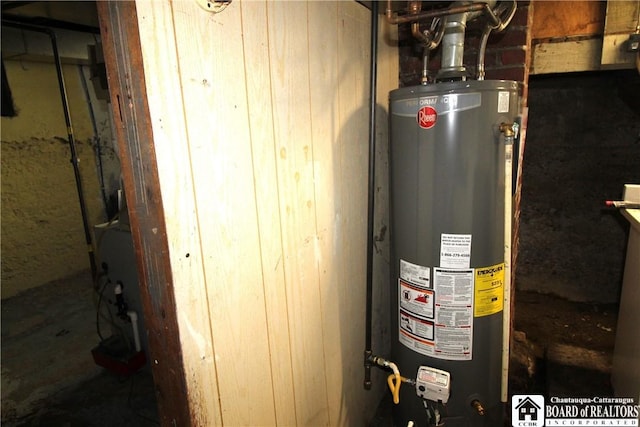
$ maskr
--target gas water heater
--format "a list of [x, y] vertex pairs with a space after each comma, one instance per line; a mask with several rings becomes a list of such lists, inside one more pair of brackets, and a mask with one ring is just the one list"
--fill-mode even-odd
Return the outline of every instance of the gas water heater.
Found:
[[[391, 274], [392, 346], [390, 358], [410, 384], [400, 389], [394, 409], [395, 426], [405, 426], [411, 421], [417, 426], [476, 426], [497, 427], [503, 424], [505, 392], [505, 350], [508, 356], [508, 334], [505, 330], [505, 283], [508, 279], [510, 235], [512, 146], [517, 132], [518, 84], [513, 81], [487, 81], [481, 73], [477, 80], [469, 80], [461, 60], [466, 22], [481, 16], [482, 12], [458, 12], [470, 2], [453, 4], [456, 13], [442, 18], [440, 37], [424, 31], [426, 41], [442, 39], [442, 68], [433, 82], [425, 78], [422, 85], [394, 90], [389, 96], [390, 136]], [[479, 51], [482, 56], [490, 29], [504, 28], [515, 12], [515, 2], [506, 2], [512, 10], [504, 9], [508, 19], [489, 22]], [[490, 10], [496, 2], [475, 5]], [[482, 72], [484, 65], [480, 58], [478, 69]]]
[[[448, 418], [447, 425], [476, 425], [499, 426], [502, 364], [505, 256], [505, 139], [500, 130], [502, 123], [514, 123], [518, 106], [517, 85], [511, 81], [460, 81], [398, 89], [390, 93], [390, 150], [392, 267], [392, 328], [394, 339], [391, 358], [406, 375], [423, 367], [432, 368], [423, 372], [425, 384], [417, 384], [417, 391], [407, 387], [402, 389], [397, 412], [400, 426], [425, 417], [425, 407], [428, 416]], [[443, 388], [442, 394], [432, 399], [415, 399], [416, 393], [431, 386]], [[453, 424], [457, 417], [463, 424]]]

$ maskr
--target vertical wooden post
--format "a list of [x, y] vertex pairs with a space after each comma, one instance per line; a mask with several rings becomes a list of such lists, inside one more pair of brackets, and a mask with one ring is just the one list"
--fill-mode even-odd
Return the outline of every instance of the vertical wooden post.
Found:
[[172, 275], [170, 265], [165, 223], [147, 98], [135, 2], [97, 2], [112, 107], [122, 166], [122, 171], [133, 240], [136, 256], [145, 323], [148, 329], [149, 353], [147, 357], [152, 369], [161, 424], [171, 426], [184, 426], [192, 424], [180, 344]]

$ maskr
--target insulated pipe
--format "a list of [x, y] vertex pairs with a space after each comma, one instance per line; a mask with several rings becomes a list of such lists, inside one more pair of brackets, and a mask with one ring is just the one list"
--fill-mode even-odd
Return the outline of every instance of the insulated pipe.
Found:
[[71, 120], [61, 61], [58, 49], [55, 32], [49, 29], [31, 25], [8, 21], [2, 18], [2, 25], [15, 28], [48, 34], [51, 40], [59, 87], [68, 136], [68, 140], [71, 153], [71, 161], [74, 171], [76, 185], [79, 201], [85, 236], [92, 275], [94, 279], [97, 277], [97, 267], [94, 253], [92, 243], [91, 231], [89, 226], [86, 206], [79, 167], [79, 162]]
[[138, 317], [136, 312], [134, 311], [129, 311], [128, 310], [127, 315], [131, 320], [133, 332], [135, 348], [136, 352], [140, 352], [141, 350], [141, 345], [138, 327]]
[[369, 123], [369, 151], [368, 184], [367, 238], [366, 285], [366, 325], [365, 340], [364, 363], [365, 369], [364, 388], [368, 390], [371, 388], [372, 326], [373, 275], [373, 248], [374, 214], [375, 176], [375, 151], [376, 113], [377, 101], [376, 97], [377, 79], [377, 53], [378, 31], [378, 2], [373, 0], [371, 8], [370, 72], [370, 100]]

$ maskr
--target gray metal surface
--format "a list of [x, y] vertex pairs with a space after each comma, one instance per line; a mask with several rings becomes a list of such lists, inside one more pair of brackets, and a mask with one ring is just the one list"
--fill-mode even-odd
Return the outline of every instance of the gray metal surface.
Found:
[[[471, 360], [452, 360], [420, 354], [399, 341], [398, 279], [401, 259], [417, 265], [430, 268], [431, 288], [434, 282], [434, 269], [440, 266], [441, 234], [471, 235], [470, 268], [486, 267], [504, 262], [504, 161], [505, 151], [498, 127], [502, 122], [513, 122], [518, 110], [517, 83], [509, 81], [467, 81], [403, 88], [390, 92], [390, 156], [392, 267], [391, 287], [392, 333], [392, 359], [405, 377], [414, 377], [420, 364], [451, 372], [451, 396], [445, 408], [441, 407], [447, 426], [501, 426], [503, 408], [500, 402], [502, 331], [502, 311], [473, 319]], [[406, 425], [410, 419], [418, 426], [427, 426], [427, 419], [422, 400], [417, 397], [414, 389], [405, 385], [401, 391], [400, 404], [395, 407], [394, 417], [396, 425]], [[477, 398], [488, 412], [483, 416], [478, 415], [470, 405]], [[423, 128], [419, 123], [419, 111], [425, 107], [431, 107], [423, 111]], [[435, 113], [436, 117], [425, 117], [431, 113]]]
[[[132, 236], [128, 226], [124, 226], [116, 222], [94, 226], [98, 262], [106, 264], [108, 269], [107, 277], [111, 280], [111, 284], [105, 286], [101, 309], [108, 309], [112, 314], [115, 323], [126, 335], [133, 346], [134, 341], [132, 325], [129, 318], [122, 319], [116, 316], [117, 309], [113, 303], [115, 299], [114, 290], [117, 282], [121, 282], [123, 296], [129, 310], [135, 311], [138, 316], [138, 328], [142, 348], [148, 356], [149, 354], [148, 340], [141, 298], [141, 293], [138, 278], [138, 274]], [[108, 338], [109, 326], [106, 321], [103, 321], [103, 332], [104, 338]]]

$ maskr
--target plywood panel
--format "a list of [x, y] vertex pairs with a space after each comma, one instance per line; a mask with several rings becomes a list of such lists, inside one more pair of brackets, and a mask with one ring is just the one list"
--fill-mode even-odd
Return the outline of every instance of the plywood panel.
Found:
[[[201, 235], [210, 323], [215, 347], [216, 370], [223, 423], [227, 425], [271, 425], [275, 423], [271, 371], [265, 368], [264, 360], [269, 360], [269, 348], [260, 252], [254, 181], [251, 167], [252, 159], [250, 133], [247, 125], [254, 113], [247, 101], [244, 58], [241, 54], [243, 47], [240, 3], [233, 3], [220, 14], [207, 14], [194, 2], [173, 2], [177, 55], [181, 59], [180, 74], [182, 97], [180, 101], [184, 104], [198, 221]], [[264, 19], [251, 24], [257, 26], [264, 25]]]
[[302, 2], [270, 2], [268, 10], [270, 42], [272, 103], [277, 155], [278, 186], [282, 219], [282, 235], [290, 337], [297, 421], [299, 425], [324, 425], [328, 424], [327, 390], [324, 372], [315, 368], [324, 366], [324, 352], [322, 346], [322, 322], [319, 303], [320, 299], [317, 254], [317, 243], [311, 145], [308, 52], [308, 37], [307, 33], [308, 5]]
[[599, 35], [603, 34], [605, 19], [606, 1], [556, 1], [536, 0], [533, 5], [533, 24], [531, 30], [531, 35], [532, 39], [541, 39], [574, 36], [580, 36]]

